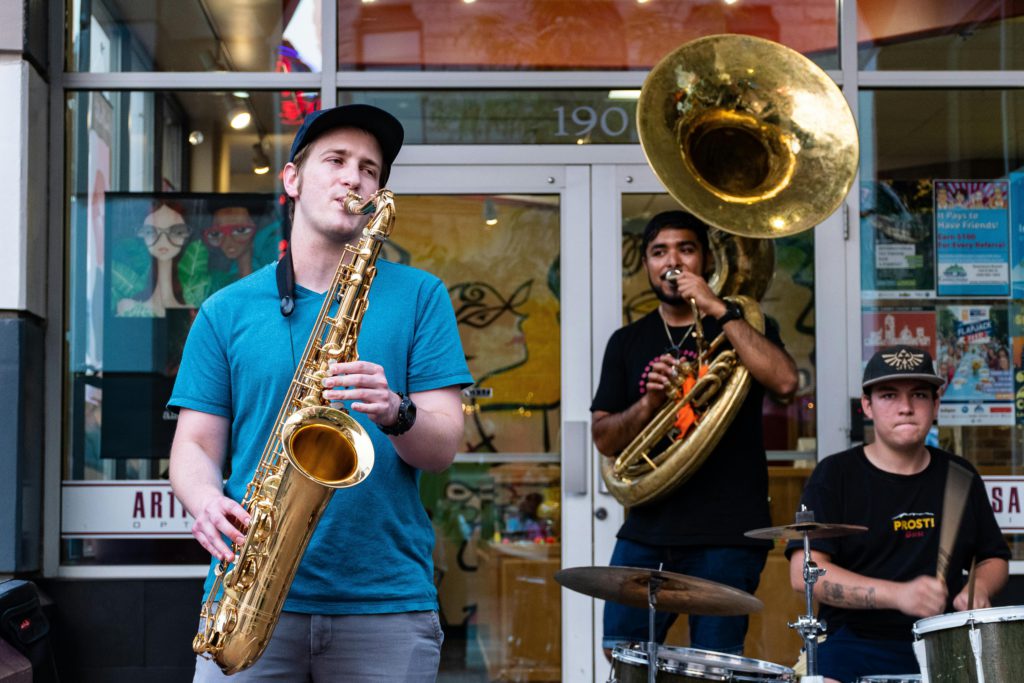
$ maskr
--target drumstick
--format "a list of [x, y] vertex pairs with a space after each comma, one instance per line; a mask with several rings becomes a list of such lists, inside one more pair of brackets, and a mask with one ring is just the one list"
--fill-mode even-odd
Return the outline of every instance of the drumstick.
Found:
[[953, 547], [960, 524], [971, 482], [973, 476], [971, 472], [950, 460], [944, 494], [941, 522], [940, 538], [937, 562], [937, 578], [941, 581], [945, 581]]
[[973, 609], [974, 601], [974, 594], [976, 571], [975, 573], [976, 565], [976, 557], [972, 557], [968, 580], [968, 589], [967, 610], [969, 611]]

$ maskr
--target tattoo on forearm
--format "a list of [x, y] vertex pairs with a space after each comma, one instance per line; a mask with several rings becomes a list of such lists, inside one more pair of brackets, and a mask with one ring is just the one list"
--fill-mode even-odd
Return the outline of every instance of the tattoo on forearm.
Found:
[[874, 609], [876, 605], [875, 587], [862, 588], [845, 586], [831, 581], [823, 581], [822, 585], [824, 601], [835, 606], [865, 609]]

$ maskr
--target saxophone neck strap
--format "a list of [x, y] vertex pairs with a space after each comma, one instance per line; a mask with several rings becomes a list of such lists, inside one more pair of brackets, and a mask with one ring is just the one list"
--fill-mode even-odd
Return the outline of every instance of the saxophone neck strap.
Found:
[[276, 272], [276, 279], [281, 315], [285, 317], [290, 316], [294, 309], [295, 285], [295, 278], [290, 243], [277, 263]]

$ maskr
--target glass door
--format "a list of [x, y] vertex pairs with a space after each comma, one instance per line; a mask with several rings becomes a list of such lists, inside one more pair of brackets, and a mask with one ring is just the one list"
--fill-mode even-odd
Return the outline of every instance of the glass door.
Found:
[[[838, 350], [845, 348], [843, 321], [832, 320], [824, 307], [840, 309], [836, 301], [841, 295], [843, 241], [842, 212], [837, 212], [815, 229], [775, 241], [775, 269], [760, 306], [778, 325], [782, 339], [799, 370], [800, 384], [794, 399], [786, 405], [767, 397], [763, 406], [763, 424], [768, 458], [770, 507], [773, 525], [791, 524], [803, 485], [816, 461], [819, 447], [838, 451], [846, 434], [841, 432], [843, 400], [833, 400], [820, 408], [816, 402], [817, 367], [844, 367]], [[592, 165], [593, 320], [591, 385], [597, 387], [605, 347], [613, 331], [653, 310], [657, 303], [643, 271], [639, 241], [646, 222], [658, 212], [679, 208], [646, 164]], [[790, 666], [799, 648], [799, 637], [784, 626], [803, 610], [801, 599], [789, 586], [788, 565], [780, 544], [770, 554], [756, 595], [765, 603], [764, 611], [751, 617], [744, 655]], [[593, 473], [593, 565], [608, 565], [616, 534], [624, 519], [623, 507], [606, 491], [596, 466]], [[600, 648], [603, 602], [595, 601], [592, 639], [593, 665], [597, 681], [609, 670]], [[669, 634], [667, 645], [687, 646], [686, 618], [679, 618]], [[815, 272], [833, 273], [832, 283], [818, 283]], [[603, 456], [594, 451], [594, 463]]]
[[399, 199], [399, 217], [385, 258], [422, 268], [440, 277], [449, 291], [474, 385], [464, 390], [465, 436], [455, 464], [441, 475], [423, 474], [420, 495], [436, 529], [435, 576], [445, 637], [439, 681], [549, 681], [590, 679], [591, 601], [583, 596], [565, 595], [552, 576], [561, 567], [591, 563], [591, 505], [588, 498], [590, 367], [589, 170], [585, 167], [400, 166], [390, 182]]

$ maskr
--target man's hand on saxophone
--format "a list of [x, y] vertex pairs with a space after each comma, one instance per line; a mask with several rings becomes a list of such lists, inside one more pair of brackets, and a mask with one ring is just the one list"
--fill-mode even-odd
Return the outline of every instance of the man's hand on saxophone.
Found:
[[330, 376], [323, 380], [324, 387], [323, 398], [329, 401], [351, 401], [349, 408], [356, 412], [363, 413], [381, 427], [392, 425], [396, 422], [401, 401], [397, 393], [391, 390], [383, 369], [380, 365], [365, 361], [354, 361], [341, 363], [332, 363], [329, 369]]

